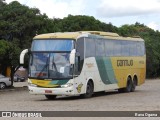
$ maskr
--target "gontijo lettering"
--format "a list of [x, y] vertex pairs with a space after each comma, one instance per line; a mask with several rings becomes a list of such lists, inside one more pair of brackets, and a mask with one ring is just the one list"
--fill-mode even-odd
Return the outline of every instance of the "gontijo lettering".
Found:
[[125, 66], [133, 66], [133, 60], [117, 60], [117, 65], [118, 67]]

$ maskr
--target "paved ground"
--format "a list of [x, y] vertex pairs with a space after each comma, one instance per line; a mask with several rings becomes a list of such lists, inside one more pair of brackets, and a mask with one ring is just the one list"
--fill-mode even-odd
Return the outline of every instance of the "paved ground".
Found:
[[[27, 86], [27, 83], [16, 83], [13, 85], [17, 88], [10, 91], [0, 91], [0, 111], [10, 111], [8, 110], [19, 111], [160, 111], [160, 93], [159, 95], [160, 87], [160, 79], [155, 79], [157, 80], [146, 80], [146, 82], [144, 85], [137, 87], [135, 92], [128, 93], [124, 93], [120, 94], [116, 91], [109, 92], [105, 93], [106, 94], [102, 93], [95, 94], [92, 98], [88, 99], [82, 99], [79, 97], [69, 97], [65, 98], [65, 97], [60, 98], [51, 101], [46, 99], [43, 95], [30, 95], [27, 90], [27, 87], [22, 86]], [[124, 118], [124, 120], [127, 120], [127, 118]], [[20, 87], [24, 88], [18, 88]], [[57, 118], [60, 119], [62, 118]]]
[[28, 85], [27, 81], [23, 82], [14, 82], [13, 86], [16, 87], [23, 87]]

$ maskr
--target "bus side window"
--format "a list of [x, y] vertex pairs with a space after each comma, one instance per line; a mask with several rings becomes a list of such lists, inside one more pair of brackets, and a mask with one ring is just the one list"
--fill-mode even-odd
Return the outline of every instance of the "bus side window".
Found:
[[146, 53], [145, 52], [144, 42], [137, 42], [137, 54], [138, 56], [142, 56]]
[[81, 73], [84, 61], [84, 38], [79, 38], [76, 43], [76, 59], [75, 57], [76, 61], [75, 68], [76, 66], [75, 70], [77, 76], [78, 75]]
[[75, 62], [75, 75], [79, 75], [81, 70], [80, 65], [80, 56], [78, 55], [76, 55]]
[[105, 56], [105, 47], [103, 39], [97, 39], [95, 40], [96, 46], [95, 44], [96, 48], [95, 46], [96, 50], [96, 56], [103, 57], [101, 56]]

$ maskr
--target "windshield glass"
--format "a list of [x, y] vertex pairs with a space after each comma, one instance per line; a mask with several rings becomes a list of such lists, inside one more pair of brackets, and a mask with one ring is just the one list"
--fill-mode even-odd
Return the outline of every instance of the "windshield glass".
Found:
[[36, 39], [38, 40], [33, 40], [31, 49], [30, 62], [29, 76], [35, 78], [54, 79], [59, 79], [70, 78], [74, 75], [71, 74], [73, 73], [72, 70], [71, 66], [69, 62], [69, 56], [71, 51], [74, 47], [74, 42], [73, 40], [65, 39]]
[[32, 43], [31, 51], [71, 51], [73, 48], [74, 47], [73, 40], [58, 40], [60, 39], [56, 40], [54, 39], [51, 39], [47, 40], [34, 40]]
[[32, 53], [30, 59], [30, 77], [39, 78], [43, 78], [48, 79], [46, 78], [52, 79], [69, 78], [73, 77], [72, 76], [72, 68], [69, 62], [69, 54], [71, 53]]

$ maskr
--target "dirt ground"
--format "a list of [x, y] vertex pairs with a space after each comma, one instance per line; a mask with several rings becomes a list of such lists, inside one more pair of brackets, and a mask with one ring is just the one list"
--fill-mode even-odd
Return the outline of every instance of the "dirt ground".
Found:
[[[47, 100], [44, 95], [31, 95], [29, 94], [27, 89], [20, 90], [16, 90], [0, 92], [0, 111], [160, 111], [160, 93], [159, 95], [160, 87], [160, 79], [154, 79], [150, 80], [146, 80], [145, 84], [142, 85], [137, 87], [135, 92], [127, 93], [119, 93], [116, 91], [112, 91], [104, 93], [96, 93], [92, 98], [88, 99], [82, 99], [78, 96], [74, 97], [64, 97], [58, 98], [54, 100]], [[60, 119], [62, 118], [57, 118]], [[82, 118], [77, 118], [80, 119]], [[124, 120], [126, 119], [125, 117]]]

